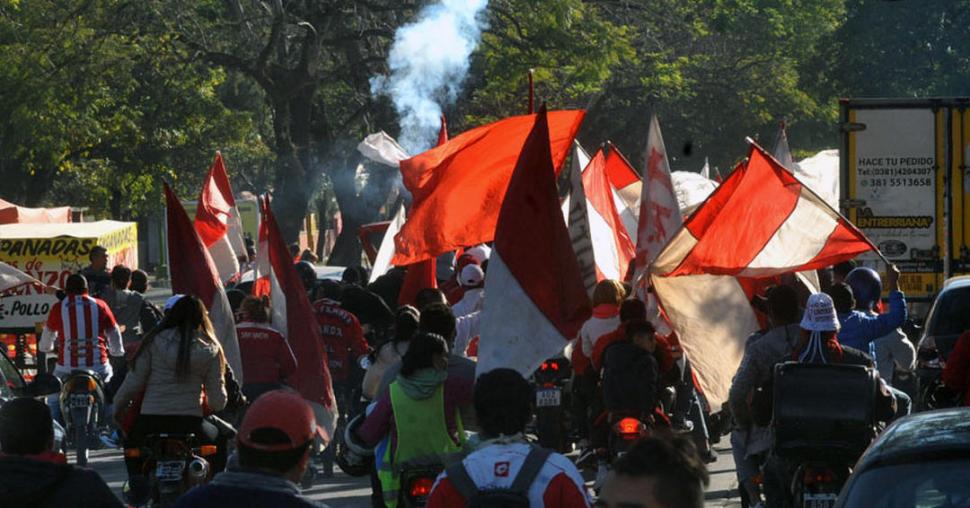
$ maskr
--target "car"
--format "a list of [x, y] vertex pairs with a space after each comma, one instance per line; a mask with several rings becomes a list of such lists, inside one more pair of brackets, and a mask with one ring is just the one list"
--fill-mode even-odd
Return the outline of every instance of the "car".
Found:
[[[318, 282], [325, 280], [341, 281], [346, 267], [340, 266], [335, 266], [313, 265], [315, 270]], [[241, 275], [238, 283], [233, 288], [242, 291], [247, 294], [249, 294], [255, 278], [255, 270], [249, 270]]]
[[[12, 361], [5, 355], [0, 355], [0, 407], [8, 401], [18, 397], [38, 397], [60, 393], [61, 383], [57, 378], [49, 374], [37, 374], [30, 383], [26, 382]], [[53, 423], [54, 431], [54, 451], [64, 452], [64, 440], [66, 434], [64, 429], [55, 419]]]
[[835, 508], [897, 508], [927, 507], [970, 508], [970, 484], [967, 474], [970, 469], [970, 408], [951, 408], [918, 413], [901, 419], [890, 425], [859, 459], [853, 472], [840, 494]]
[[925, 326], [917, 347], [917, 363], [916, 372], [918, 380], [917, 408], [922, 409], [932, 409], [954, 405], [957, 401], [956, 395], [942, 387], [940, 379], [943, 367], [958, 338], [964, 331], [964, 323], [970, 315], [970, 276], [961, 276], [948, 279], [935, 299], [925, 321]]

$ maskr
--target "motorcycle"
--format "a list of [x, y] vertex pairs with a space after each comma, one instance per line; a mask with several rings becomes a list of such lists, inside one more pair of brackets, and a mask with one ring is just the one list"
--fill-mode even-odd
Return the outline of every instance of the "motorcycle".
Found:
[[88, 449], [100, 446], [100, 430], [104, 416], [105, 397], [103, 384], [98, 374], [89, 370], [75, 370], [64, 379], [59, 398], [59, 402], [64, 423], [67, 439], [76, 451], [76, 458], [78, 466], [85, 466], [88, 461]]
[[800, 508], [834, 508], [839, 493], [851, 473], [851, 468], [874, 438], [878, 427], [875, 415], [875, 397], [880, 383], [873, 369], [855, 365], [805, 364], [790, 362], [776, 366], [774, 378], [772, 421], [774, 432], [773, 454], [786, 463], [791, 472], [789, 494], [794, 506]]
[[566, 417], [571, 413], [563, 411], [563, 393], [570, 393], [566, 387], [571, 375], [569, 362], [564, 358], [555, 358], [543, 362], [533, 376], [535, 388], [536, 414], [535, 428], [540, 446], [563, 452], [569, 452], [569, 444], [567, 439], [569, 424]]
[[151, 434], [147, 436], [143, 447], [125, 449], [125, 456], [129, 458], [145, 457], [143, 464], [144, 473], [148, 480], [151, 506], [168, 507], [174, 506], [178, 498], [192, 488], [206, 483], [211, 479], [213, 472], [208, 458], [217, 454], [218, 448], [214, 445], [198, 445], [195, 434], [169, 433]]

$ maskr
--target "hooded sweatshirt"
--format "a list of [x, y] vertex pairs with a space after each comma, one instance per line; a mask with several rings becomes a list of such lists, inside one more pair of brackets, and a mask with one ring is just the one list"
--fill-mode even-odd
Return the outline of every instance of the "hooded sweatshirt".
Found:
[[34, 456], [0, 455], [0, 505], [14, 507], [53, 508], [70, 508], [74, 507], [95, 508], [121, 508], [125, 506], [118, 500], [105, 483], [94, 471], [67, 464], [62, 455], [48, 454], [44, 457]]
[[[444, 385], [443, 397], [445, 422], [450, 436], [456, 444], [460, 443], [458, 436], [457, 414], [460, 407], [472, 404], [473, 396], [473, 382], [463, 377], [448, 376], [446, 371], [439, 371], [435, 369], [422, 369], [409, 376], [398, 376], [397, 381], [406, 395], [412, 399], [423, 400], [432, 396], [439, 385]], [[374, 446], [387, 435], [391, 436], [391, 449], [396, 451], [396, 429], [389, 390], [383, 390], [377, 401], [374, 410], [367, 416], [357, 432], [358, 436], [365, 445]]]
[[619, 313], [619, 306], [611, 304], [602, 304], [594, 307], [591, 318], [584, 323], [580, 331], [580, 343], [583, 355], [591, 359], [596, 341], [601, 337], [617, 329], [620, 324]]

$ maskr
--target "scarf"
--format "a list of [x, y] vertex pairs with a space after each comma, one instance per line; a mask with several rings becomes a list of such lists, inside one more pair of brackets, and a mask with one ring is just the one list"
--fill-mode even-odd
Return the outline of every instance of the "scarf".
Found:
[[444, 383], [447, 378], [448, 374], [446, 370], [440, 370], [433, 368], [420, 369], [408, 376], [398, 376], [397, 381], [399, 385], [408, 397], [419, 400], [430, 398], [434, 393], [438, 386]]
[[837, 339], [835, 332], [824, 332], [803, 330], [801, 339], [793, 351], [792, 359], [801, 363], [816, 363], [827, 364], [831, 359], [833, 363], [841, 363], [843, 359], [843, 350]]

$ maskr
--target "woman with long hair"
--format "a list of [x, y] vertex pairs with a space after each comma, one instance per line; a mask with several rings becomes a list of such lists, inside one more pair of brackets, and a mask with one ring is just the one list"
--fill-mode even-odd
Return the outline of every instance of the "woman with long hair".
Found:
[[[205, 306], [197, 296], [187, 295], [178, 299], [159, 325], [144, 338], [138, 350], [131, 359], [128, 375], [114, 398], [114, 417], [120, 424], [128, 411], [138, 411], [130, 428], [126, 429], [125, 448], [139, 448], [148, 435], [162, 433], [193, 433], [197, 436], [203, 436], [203, 416], [209, 412], [221, 410], [227, 403], [227, 393], [224, 379], [226, 361], [221, 345], [215, 337]], [[147, 481], [140, 458], [126, 457], [131, 489], [130, 500], [137, 506], [148, 496]]]
[[238, 313], [240, 321], [236, 327], [245, 379], [242, 391], [249, 400], [254, 400], [263, 393], [281, 388], [293, 377], [297, 369], [297, 361], [288, 343], [281, 333], [270, 325], [269, 299], [265, 297], [247, 296], [242, 302]]
[[386, 506], [392, 508], [396, 505], [400, 482], [400, 466], [412, 459], [436, 455], [443, 455], [459, 451], [465, 440], [459, 411], [460, 407], [472, 402], [473, 387], [471, 381], [456, 376], [448, 377], [448, 347], [443, 336], [429, 333], [420, 333], [411, 340], [407, 351], [402, 358], [401, 370], [396, 380], [378, 398], [374, 410], [367, 416], [358, 429], [357, 436], [365, 446], [374, 447], [386, 436], [390, 436], [390, 443], [378, 459], [377, 468]]

